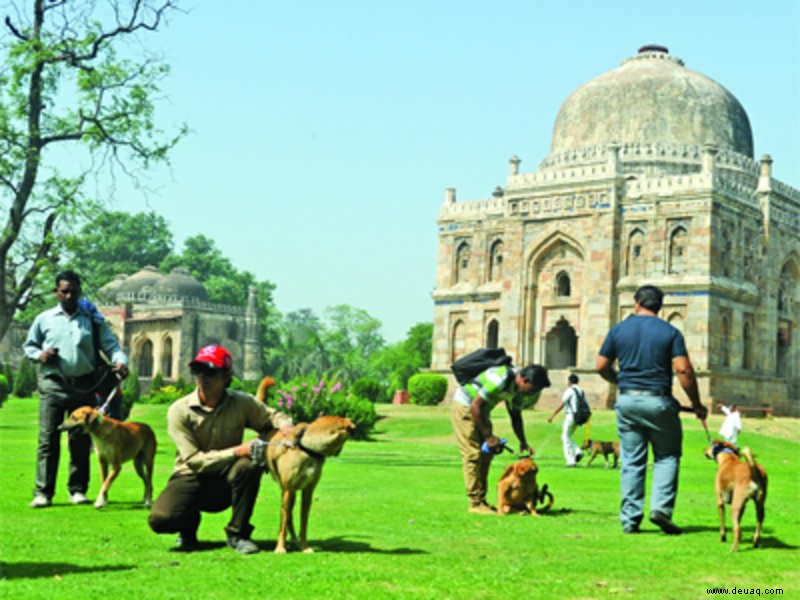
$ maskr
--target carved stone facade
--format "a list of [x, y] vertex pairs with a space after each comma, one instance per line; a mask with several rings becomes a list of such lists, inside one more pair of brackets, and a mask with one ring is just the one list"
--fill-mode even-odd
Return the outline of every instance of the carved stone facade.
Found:
[[122, 275], [98, 291], [98, 305], [128, 354], [131, 366], [137, 370], [141, 382], [146, 382], [159, 372], [168, 383], [182, 376], [187, 382], [191, 380], [188, 364], [202, 345], [219, 344], [229, 349], [234, 357], [234, 373], [242, 379], [260, 379], [261, 351], [255, 288], [250, 289], [247, 307], [225, 305], [209, 302], [205, 288], [184, 269], [176, 269], [165, 277], [154, 267], [149, 266], [129, 277]]
[[[484, 200], [457, 202], [454, 188], [447, 189], [439, 217], [439, 249], [435, 292], [433, 370], [446, 373], [453, 359], [480, 346], [504, 346], [519, 364], [538, 362], [550, 367], [553, 386], [542, 397], [544, 407], [556, 403], [570, 371], [578, 373], [594, 404], [613, 405], [615, 390], [593, 372], [597, 352], [609, 328], [633, 312], [633, 292], [644, 283], [658, 285], [666, 294], [661, 316], [683, 331], [705, 401], [772, 406], [775, 413], [800, 415], [800, 191], [773, 178], [769, 155], [753, 161], [752, 136], [746, 113], [736, 99], [719, 84], [687, 68], [662, 47], [650, 46], [612, 71], [585, 84], [568, 98], [558, 115], [550, 154], [533, 173], [520, 173], [520, 158], [512, 157], [506, 186]], [[675, 397], [686, 400], [676, 381]]]

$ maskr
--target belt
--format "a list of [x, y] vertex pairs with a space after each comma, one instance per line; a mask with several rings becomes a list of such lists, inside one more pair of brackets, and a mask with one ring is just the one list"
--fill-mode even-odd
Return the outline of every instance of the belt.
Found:
[[94, 371], [86, 374], [78, 376], [68, 376], [52, 373], [45, 376], [48, 378], [53, 379], [73, 387], [90, 386], [94, 384]]
[[636, 396], [646, 396], [659, 397], [668, 396], [670, 395], [659, 391], [639, 389], [622, 389], [622, 387], [619, 391], [620, 394]]

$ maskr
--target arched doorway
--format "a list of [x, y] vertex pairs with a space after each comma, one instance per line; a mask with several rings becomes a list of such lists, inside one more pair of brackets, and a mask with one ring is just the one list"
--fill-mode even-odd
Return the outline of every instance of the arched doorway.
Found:
[[492, 319], [489, 323], [487, 328], [486, 341], [486, 348], [498, 348], [499, 329], [499, 325], [496, 319]]
[[545, 363], [549, 369], [565, 369], [577, 365], [577, 336], [574, 329], [563, 316], [547, 334], [545, 340]]
[[138, 374], [143, 377], [153, 377], [153, 343], [148, 339], [141, 344], [139, 351], [139, 356], [137, 362]]

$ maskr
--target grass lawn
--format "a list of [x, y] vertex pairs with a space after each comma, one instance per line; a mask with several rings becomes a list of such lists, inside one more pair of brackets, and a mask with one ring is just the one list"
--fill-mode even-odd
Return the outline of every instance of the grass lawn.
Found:
[[[800, 449], [797, 419], [745, 419], [740, 443], [751, 446], [770, 476], [762, 548], [752, 549], [755, 512], [751, 502], [745, 512], [742, 545], [738, 554], [730, 554], [730, 542], [720, 543], [713, 487], [715, 465], [701, 455], [706, 439], [696, 418], [684, 415], [684, 455], [675, 521], [687, 531], [680, 537], [667, 537], [645, 520], [642, 534], [623, 536], [618, 520], [619, 472], [604, 468], [600, 458], [589, 468], [566, 469], [562, 465], [558, 422], [546, 424], [547, 411], [525, 411], [529, 441], [536, 448], [540, 485], [547, 482], [556, 499], [552, 510], [541, 517], [468, 515], [458, 455], [445, 407], [378, 406], [382, 418], [372, 441], [348, 441], [340, 457], [327, 461], [311, 513], [309, 536], [315, 554], [272, 555], [279, 519], [279, 488], [265, 476], [253, 519], [255, 540], [264, 551], [254, 556], [240, 556], [225, 546], [223, 529], [230, 511], [204, 516], [199, 533], [204, 550], [189, 554], [173, 553], [174, 536], [158, 536], [148, 529], [145, 510], [139, 503], [144, 488], [129, 462], [111, 489], [109, 506], [102, 510], [69, 504], [66, 491], [67, 465], [65, 444], [53, 507], [37, 510], [28, 508], [34, 481], [38, 401], [10, 398], [0, 413], [0, 598], [282, 598], [709, 598], [709, 588], [720, 587], [764, 594], [781, 587], [783, 597], [800, 597], [800, 514]], [[159, 494], [171, 472], [174, 448], [166, 434], [164, 406], [136, 405], [131, 418], [151, 424], [159, 439], [154, 487]], [[613, 412], [593, 414], [592, 438], [615, 439]], [[505, 412], [496, 410], [496, 430], [513, 440]], [[492, 487], [511, 455], [497, 457], [489, 479]], [[93, 499], [100, 487], [94, 458], [89, 496]], [[712, 432], [720, 426], [720, 416], [708, 420]]]

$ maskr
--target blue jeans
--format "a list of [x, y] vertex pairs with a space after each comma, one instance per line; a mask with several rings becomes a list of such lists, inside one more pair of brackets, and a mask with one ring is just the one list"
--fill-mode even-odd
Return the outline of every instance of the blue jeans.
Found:
[[682, 442], [682, 430], [677, 402], [667, 396], [641, 396], [620, 393], [617, 399], [616, 407], [618, 432], [620, 438], [622, 463], [621, 472], [621, 503], [620, 518], [623, 527], [636, 527], [642, 522], [648, 452], [648, 444], [652, 447], [654, 461], [650, 508], [671, 518], [677, 493], [678, 476]]

